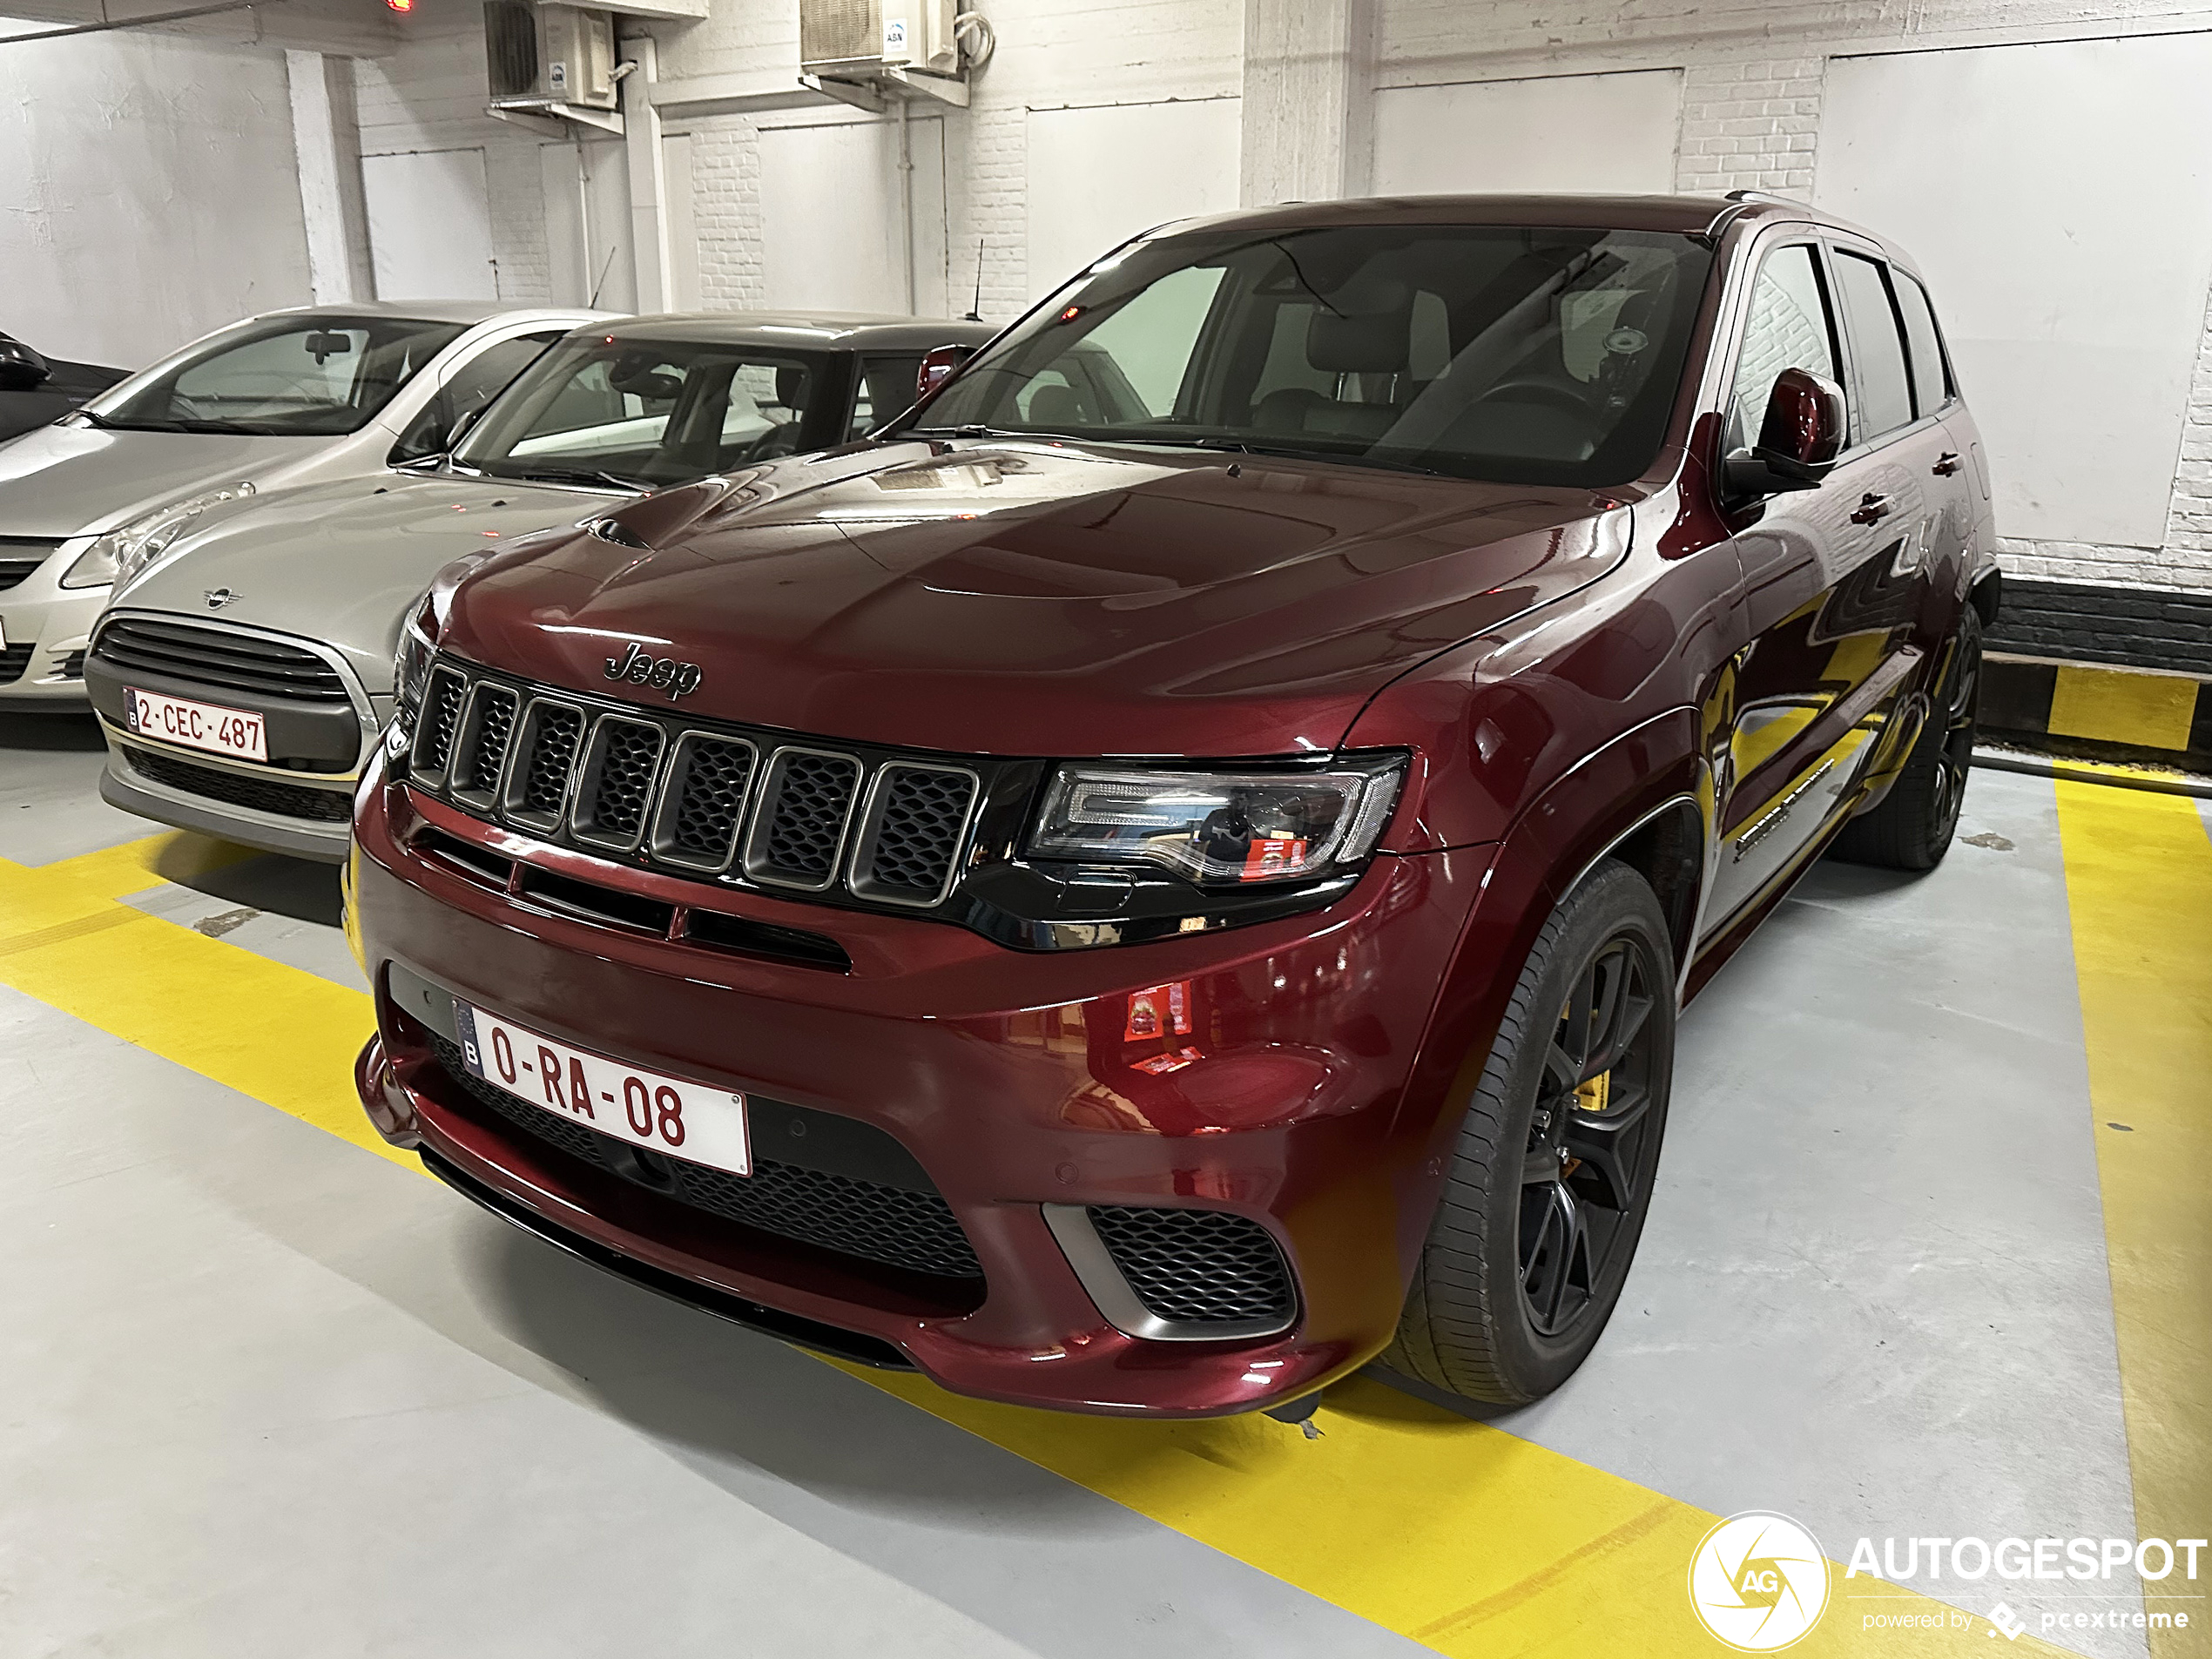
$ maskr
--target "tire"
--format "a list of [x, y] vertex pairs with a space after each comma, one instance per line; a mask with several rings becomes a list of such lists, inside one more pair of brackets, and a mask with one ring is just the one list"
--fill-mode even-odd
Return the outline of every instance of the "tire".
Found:
[[1895, 784], [1877, 807], [1848, 821], [1833, 846], [1833, 856], [1848, 862], [1911, 871], [1932, 870], [1946, 853], [1959, 822], [1976, 732], [1981, 661], [1981, 623], [1970, 604], [1962, 610], [1942, 685], [1930, 716]]
[[[1385, 1366], [1473, 1401], [1521, 1405], [1555, 1390], [1588, 1356], [1616, 1304], [1649, 1206], [1670, 1090], [1676, 1011], [1674, 965], [1665, 919], [1651, 887], [1629, 867], [1608, 860], [1549, 917], [1525, 964], [1463, 1123], [1446, 1185]], [[1608, 1093], [1599, 1098], [1585, 1080], [1600, 1077]], [[1602, 1107], [1561, 1106], [1595, 1098]]]

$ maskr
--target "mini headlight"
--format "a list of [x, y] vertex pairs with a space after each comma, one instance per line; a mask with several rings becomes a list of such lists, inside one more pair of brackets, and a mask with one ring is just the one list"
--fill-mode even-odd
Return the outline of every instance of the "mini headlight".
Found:
[[1358, 767], [1308, 772], [1196, 772], [1071, 765], [1055, 770], [1027, 851], [1041, 858], [1160, 865], [1202, 883], [1244, 883], [1304, 880], [1366, 860], [1386, 823], [1405, 774], [1402, 759], [1386, 756]]
[[200, 515], [212, 506], [255, 495], [257, 488], [249, 481], [242, 481], [169, 503], [96, 539], [61, 577], [61, 587], [82, 588], [126, 583], [158, 561]]

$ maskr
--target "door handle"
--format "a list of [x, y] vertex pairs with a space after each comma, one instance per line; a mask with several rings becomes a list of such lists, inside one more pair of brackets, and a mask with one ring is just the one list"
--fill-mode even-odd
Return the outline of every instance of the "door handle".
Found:
[[1849, 516], [1852, 523], [1867, 525], [1873, 524], [1887, 515], [1892, 509], [1885, 496], [1870, 492], [1865, 495], [1858, 508]]
[[1950, 476], [1959, 471], [1961, 464], [1960, 455], [1954, 452], [1944, 452], [1932, 467], [1932, 474], [1940, 476]]

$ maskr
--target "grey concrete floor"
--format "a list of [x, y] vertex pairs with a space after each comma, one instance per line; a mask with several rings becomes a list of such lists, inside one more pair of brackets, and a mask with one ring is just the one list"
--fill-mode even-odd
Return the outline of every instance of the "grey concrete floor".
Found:
[[[428, 1181], [11, 990], [0, 991], [0, 1657], [82, 1654], [219, 1659], [365, 1654], [1366, 1655], [1425, 1650], [782, 1346], [659, 1303], [503, 1229]], [[1824, 867], [1687, 1015], [1660, 1196], [1622, 1308], [1592, 1362], [1553, 1399], [1494, 1420], [1509, 1432], [1716, 1512], [1775, 1508], [1804, 1521], [1838, 1559], [1858, 1535], [2125, 1535], [2134, 1530], [2065, 900], [2050, 785], [1987, 771], [1974, 776], [1960, 847], [1925, 880]], [[266, 858], [133, 897], [147, 912], [349, 986], [360, 983], [335, 929], [334, 871]], [[79, 723], [0, 718], [0, 858], [37, 865], [148, 833], [91, 794], [101, 757]], [[2134, 1634], [2088, 1633], [2076, 1645], [2101, 1657], [2142, 1654]]]

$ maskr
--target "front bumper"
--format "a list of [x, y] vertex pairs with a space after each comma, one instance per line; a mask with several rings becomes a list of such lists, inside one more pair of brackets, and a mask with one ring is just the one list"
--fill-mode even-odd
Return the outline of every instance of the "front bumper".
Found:
[[[429, 822], [412, 792], [374, 773], [359, 802], [348, 919], [378, 996], [380, 1036], [363, 1055], [357, 1082], [379, 1131], [570, 1247], [786, 1317], [903, 1358], [951, 1390], [1020, 1404], [1111, 1413], [1214, 1416], [1297, 1399], [1365, 1362], [1389, 1341], [1439, 1184], [1428, 1147], [1440, 1102], [1409, 1099], [1407, 1085], [1433, 998], [1487, 863], [1487, 852], [1380, 858], [1352, 894], [1325, 912], [1199, 937], [1091, 952], [1022, 954], [948, 925], [719, 891], [713, 902], [764, 922], [834, 934], [851, 959], [850, 973], [745, 959], [604, 927], [513, 899], [410, 845]], [[982, 1276], [966, 1291], [722, 1221], [572, 1156], [489, 1111], [439, 1063], [433, 1029], [448, 992], [578, 1048], [884, 1130], [925, 1170], [972, 1246]], [[1297, 1289], [1295, 1323], [1272, 1335], [1204, 1339], [1157, 1334], [1087, 1288], [1066, 1221], [1103, 1206], [1224, 1211], [1258, 1224], [1281, 1251]], [[699, 886], [483, 830], [487, 842], [536, 867], [680, 901]], [[1184, 1018], [1134, 1035], [1133, 994], [1179, 983]]]
[[58, 579], [82, 550], [77, 543], [66, 543], [21, 583], [0, 592], [0, 637], [4, 637], [5, 649], [0, 651], [0, 708], [65, 711], [83, 709], [88, 701], [82, 666], [92, 627], [111, 593], [109, 588], [62, 589]]

